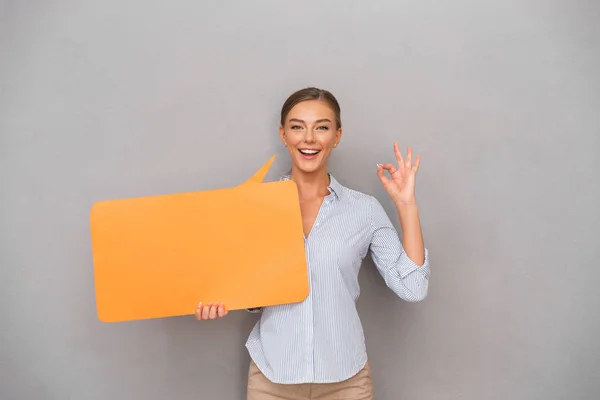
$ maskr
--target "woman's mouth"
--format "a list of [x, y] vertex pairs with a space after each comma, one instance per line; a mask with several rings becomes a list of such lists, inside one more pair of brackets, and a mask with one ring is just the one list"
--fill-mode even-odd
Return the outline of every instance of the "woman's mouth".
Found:
[[299, 149], [299, 151], [303, 158], [308, 159], [312, 159], [316, 158], [316, 157], [320, 151], [321, 150], [315, 149]]

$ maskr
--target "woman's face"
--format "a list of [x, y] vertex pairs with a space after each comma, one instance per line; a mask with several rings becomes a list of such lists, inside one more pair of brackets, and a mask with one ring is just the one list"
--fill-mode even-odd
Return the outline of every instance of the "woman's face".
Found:
[[339, 143], [342, 133], [342, 129], [336, 129], [336, 121], [335, 114], [326, 102], [317, 100], [308, 100], [299, 103], [292, 108], [286, 117], [284, 124], [279, 130], [280, 137], [289, 151], [293, 167], [297, 170], [307, 173], [311, 173], [326, 170], [329, 157], [333, 148]]

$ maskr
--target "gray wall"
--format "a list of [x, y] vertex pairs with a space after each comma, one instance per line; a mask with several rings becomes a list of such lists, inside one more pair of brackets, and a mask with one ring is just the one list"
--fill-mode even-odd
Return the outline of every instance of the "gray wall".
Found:
[[597, 399], [600, 392], [600, 276], [598, 257], [600, 141], [600, 6], [597, 1], [309, 1], [295, 2], [265, 1], [0, 1], [0, 360], [0, 399], [244, 399], [248, 358], [243, 344], [257, 316], [235, 311], [222, 321], [196, 322], [192, 316], [106, 325], [96, 319], [88, 219], [91, 204], [97, 200], [226, 187], [240, 183], [273, 154], [280, 154], [268, 179], [275, 179], [290, 166], [277, 136], [278, 109], [288, 93], [313, 84], [332, 90], [342, 103], [345, 135], [332, 160], [332, 171], [342, 183], [377, 196], [395, 220], [396, 215], [376, 177], [376, 163], [393, 161], [392, 140], [411, 146], [424, 157], [417, 185], [426, 242], [432, 254], [433, 272], [429, 297], [422, 303], [408, 305], [396, 299], [367, 260], [361, 273], [363, 292], [358, 304], [365, 327], [377, 399]]

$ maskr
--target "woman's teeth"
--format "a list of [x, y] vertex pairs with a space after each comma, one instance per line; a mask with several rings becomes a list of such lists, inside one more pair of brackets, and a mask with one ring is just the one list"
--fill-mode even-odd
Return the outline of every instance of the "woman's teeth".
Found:
[[309, 155], [313, 155], [317, 154], [320, 150], [313, 150], [303, 149], [299, 149], [299, 150], [302, 154]]

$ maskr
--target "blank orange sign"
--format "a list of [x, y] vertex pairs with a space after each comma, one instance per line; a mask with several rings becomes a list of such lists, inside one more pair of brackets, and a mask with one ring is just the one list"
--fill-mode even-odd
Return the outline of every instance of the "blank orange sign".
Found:
[[254, 176], [241, 185], [232, 188], [97, 202], [93, 205], [90, 218], [98, 319], [108, 322], [145, 319], [193, 314], [198, 302], [224, 302], [230, 310], [299, 302], [307, 297], [309, 289], [302, 223], [296, 185], [292, 180], [261, 183], [275, 157], [272, 157]]

